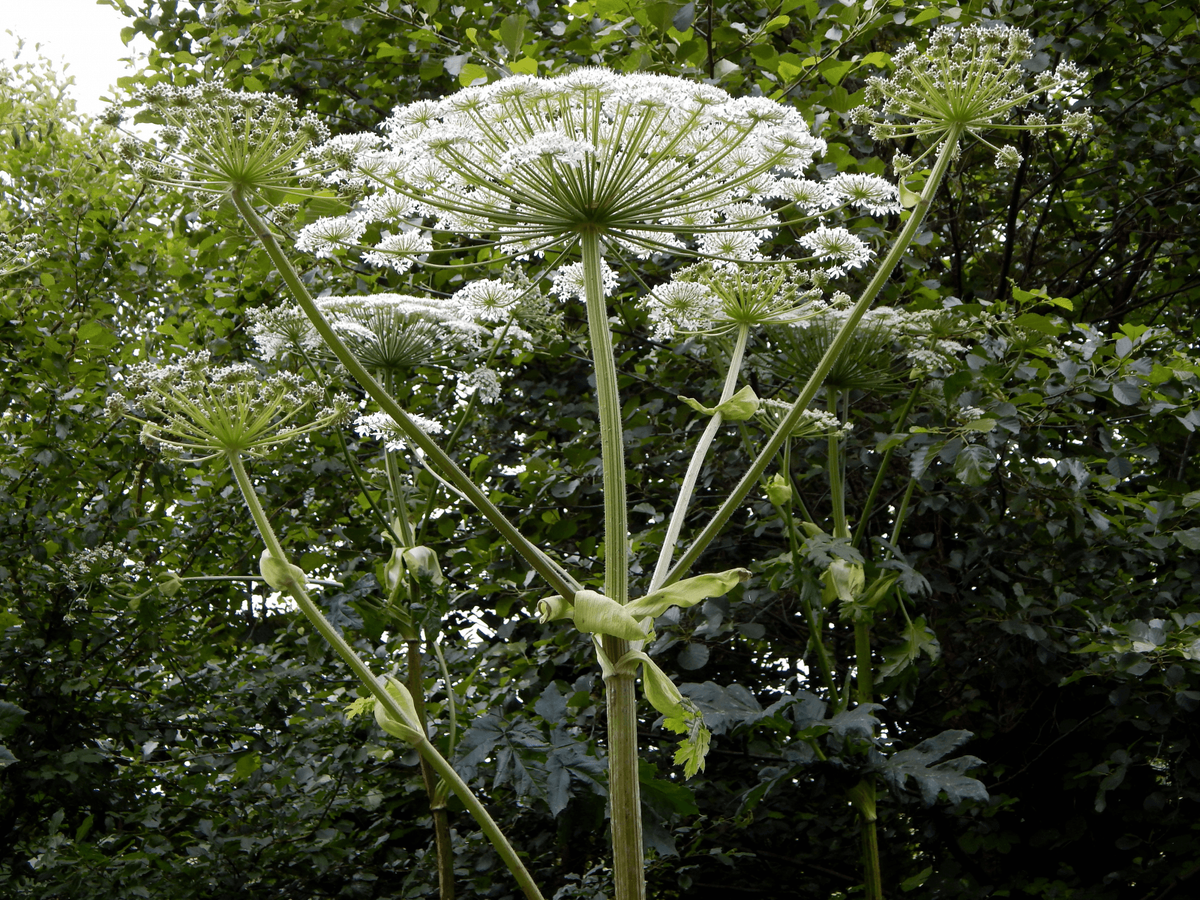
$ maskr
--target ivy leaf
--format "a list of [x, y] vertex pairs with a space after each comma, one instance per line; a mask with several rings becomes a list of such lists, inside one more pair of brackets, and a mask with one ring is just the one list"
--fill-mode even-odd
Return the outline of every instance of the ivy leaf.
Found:
[[972, 736], [972, 732], [961, 730], [947, 730], [909, 749], [897, 752], [878, 768], [895, 791], [902, 791], [908, 778], [912, 778], [917, 784], [926, 805], [933, 805], [941, 792], [945, 792], [950, 803], [956, 803], [969, 799], [987, 802], [990, 797], [981, 781], [963, 774], [967, 770], [983, 763], [974, 756], [964, 756], [932, 765], [963, 744]]

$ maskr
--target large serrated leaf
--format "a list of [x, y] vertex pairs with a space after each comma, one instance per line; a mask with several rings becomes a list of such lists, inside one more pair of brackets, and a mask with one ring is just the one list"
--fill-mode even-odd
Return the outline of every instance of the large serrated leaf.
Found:
[[916, 782], [926, 805], [933, 805], [943, 791], [952, 804], [968, 799], [988, 802], [989, 796], [982, 782], [962, 773], [983, 763], [974, 756], [964, 756], [942, 762], [937, 762], [964, 743], [972, 736], [971, 732], [960, 730], [947, 730], [913, 747], [895, 754], [879, 767], [884, 777], [895, 790], [902, 791], [908, 778]]
[[764, 711], [751, 692], [739, 683], [724, 687], [710, 681], [699, 684], [684, 684], [679, 686], [680, 692], [692, 700], [701, 711], [706, 724], [714, 734], [723, 734], [736, 726], [755, 723], [764, 716]]

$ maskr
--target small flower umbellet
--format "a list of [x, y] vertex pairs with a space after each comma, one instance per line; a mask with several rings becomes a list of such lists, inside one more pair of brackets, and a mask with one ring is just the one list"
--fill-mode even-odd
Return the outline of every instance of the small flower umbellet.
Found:
[[676, 331], [694, 334], [722, 334], [738, 329], [793, 323], [818, 313], [825, 306], [820, 289], [813, 284], [814, 278], [824, 281], [824, 273], [807, 271], [794, 266], [753, 267], [747, 268], [702, 263], [680, 270], [670, 282], [653, 290], [641, 300], [648, 314], [656, 340], [669, 340]]
[[109, 402], [113, 412], [143, 424], [142, 438], [149, 445], [159, 445], [188, 462], [200, 462], [222, 457], [265, 457], [277, 448], [308, 433], [347, 421], [353, 408], [348, 397], [336, 397], [329, 408], [322, 409], [302, 424], [298, 424], [301, 417], [321, 396], [321, 390], [286, 372], [265, 377], [255, 366], [242, 363], [211, 369], [208, 353], [199, 352], [167, 365], [142, 364], [128, 374], [125, 396], [114, 395]]
[[[1021, 164], [1016, 148], [997, 148], [983, 137], [984, 132], [1044, 131], [1052, 125], [1033, 107], [1044, 99], [1060, 102], [1068, 99], [1084, 78], [1084, 73], [1069, 61], [1033, 76], [1024, 66], [1035, 54], [1033, 38], [1024, 30], [1003, 25], [944, 26], [936, 29], [926, 50], [910, 43], [893, 56], [895, 71], [891, 78], [878, 77], [869, 78], [864, 105], [850, 113], [855, 124], [870, 126], [876, 139], [920, 138], [931, 153], [952, 130], [956, 137], [969, 135], [997, 151], [997, 165], [1005, 168]], [[1077, 111], [1066, 113], [1061, 124], [1070, 133], [1084, 134], [1090, 128], [1087, 114]], [[917, 161], [899, 154], [893, 164], [899, 173], [911, 170]]]

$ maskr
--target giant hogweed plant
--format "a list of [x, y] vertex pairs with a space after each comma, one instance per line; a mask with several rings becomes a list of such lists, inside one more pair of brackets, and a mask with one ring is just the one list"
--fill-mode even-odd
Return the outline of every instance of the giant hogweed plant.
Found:
[[[147, 178], [190, 189], [236, 208], [277, 268], [296, 306], [256, 311], [254, 328], [266, 361], [292, 354], [312, 379], [259, 375], [249, 364], [213, 369], [202, 356], [132, 373], [128, 400], [148, 439], [193, 462], [221, 461], [230, 467], [264, 542], [260, 578], [291, 597], [362, 682], [381, 727], [418, 750], [435, 817], [442, 896], [454, 893], [444, 793], [456, 793], [530, 898], [541, 896], [520, 856], [429, 736], [423, 712], [420, 631], [405, 607], [440, 581], [436, 553], [418, 542], [421, 495], [410, 474], [422, 468], [453, 498], [474, 505], [547, 586], [536, 614], [589, 636], [606, 684], [610, 810], [615, 894], [621, 900], [645, 897], [638, 768], [636, 683], [680, 741], [676, 759], [688, 777], [702, 768], [710, 737], [702, 714], [646, 652], [660, 614], [726, 594], [750, 575], [748, 564], [721, 572], [690, 574], [701, 554], [758, 485], [781, 514], [828, 704], [869, 714], [876, 700], [871, 625], [876, 611], [900, 608], [911, 647], [885, 662], [885, 675], [934, 645], [923, 620], [908, 617], [900, 563], [865, 565], [859, 549], [890, 450], [855, 531], [847, 515], [839, 444], [849, 423], [855, 358], [867, 359], [872, 341], [891, 341], [901, 313], [870, 308], [913, 239], [962, 145], [1001, 130], [1046, 130], [1045, 109], [1067, 96], [1080, 75], [1067, 64], [1030, 82], [1021, 64], [1031, 53], [1031, 39], [1017, 29], [968, 27], [935, 31], [929, 48], [901, 51], [893, 77], [872, 79], [868, 91], [883, 107], [857, 110], [854, 121], [882, 137], [911, 137], [922, 152], [897, 159], [898, 186], [872, 175], [807, 176], [825, 147], [794, 110], [764, 98], [734, 98], [713, 85], [585, 68], [550, 80], [520, 75], [396, 109], [381, 133], [326, 137], [285, 100], [212, 87], [150, 89], [143, 100], [165, 127], [161, 154], [129, 153]], [[448, 452], [479, 392], [495, 391], [488, 361], [508, 342], [527, 342], [529, 310], [546, 312], [540, 286], [548, 282], [558, 299], [583, 301], [596, 388], [603, 484], [603, 591], [591, 588], [522, 534]], [[308, 595], [313, 579], [291, 562], [259, 502], [246, 464], [312, 429], [347, 427], [353, 410], [324, 373], [323, 360], [334, 360], [374, 407], [356, 423], [361, 432], [382, 438], [386, 502], [372, 505], [395, 551], [378, 570], [388, 609], [411, 650], [406, 681], [378, 677]], [[632, 596], [621, 408], [607, 301], [620, 271], [635, 285], [656, 335], [719, 335], [732, 346], [721, 394], [683, 401], [707, 420], [685, 473], [653, 574], [639, 596]], [[401, 274], [457, 265], [467, 283], [450, 298], [399, 296], [314, 298], [281, 240], [280, 207], [333, 189], [351, 198], [351, 212], [310, 222], [293, 241], [295, 252], [326, 256], [346, 250]], [[705, 526], [687, 542], [681, 541], [693, 493], [718, 428], [754, 418], [764, 429], [747, 470]], [[475, 390], [456, 423], [425, 420], [400, 403], [406, 372], [435, 360], [478, 367], [463, 384]], [[764, 328], [792, 334], [767, 346], [791, 346], [798, 395], [764, 403], [740, 380], [750, 343]], [[827, 446], [831, 520], [816, 521], [790, 481], [792, 443], [823, 435]], [[873, 262], [873, 249], [851, 226], [863, 215], [901, 214], [903, 225], [855, 299], [827, 293], [836, 280]], [[875, 829], [876, 775], [868, 774], [848, 792], [862, 822], [866, 896], [883, 896]], [[931, 370], [953, 349], [932, 321], [907, 318], [919, 359]], [[825, 641], [832, 611], [854, 626], [854, 653], [839, 667]], [[651, 289], [639, 262], [651, 256], [697, 261]], [[960, 774], [971, 757], [949, 761], [959, 796], [987, 797], [981, 784]], [[963, 735], [949, 733], [920, 757], [932, 762], [961, 742]], [[916, 479], [895, 513], [886, 547], [893, 552]], [[766, 241], [782, 236], [783, 257], [765, 255]], [[998, 165], [1017, 162], [1011, 149], [997, 148]], [[347, 453], [352, 477], [364, 477]], [[901, 420], [920, 392], [912, 389]]]

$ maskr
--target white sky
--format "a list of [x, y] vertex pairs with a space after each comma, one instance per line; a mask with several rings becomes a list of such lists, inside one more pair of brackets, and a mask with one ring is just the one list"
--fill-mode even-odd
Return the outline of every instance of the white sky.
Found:
[[74, 79], [73, 95], [80, 112], [97, 115], [103, 111], [105, 104], [99, 100], [102, 95], [112, 96], [108, 90], [117, 78], [130, 73], [120, 58], [136, 55], [137, 47], [148, 47], [143, 37], [127, 48], [120, 40], [120, 31], [132, 22], [112, 7], [99, 5], [93, 0], [0, 0], [0, 59], [11, 62], [16, 46], [15, 36], [26, 39], [25, 56], [33, 58], [33, 44], [41, 44], [41, 54]]

